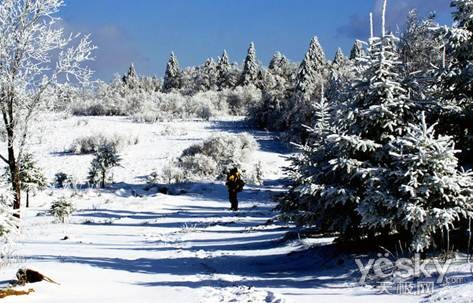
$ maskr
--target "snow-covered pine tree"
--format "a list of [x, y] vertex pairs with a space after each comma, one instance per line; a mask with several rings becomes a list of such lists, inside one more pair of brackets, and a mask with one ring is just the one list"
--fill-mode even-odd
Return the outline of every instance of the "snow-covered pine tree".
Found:
[[276, 76], [283, 77], [285, 81], [288, 86], [292, 83], [297, 67], [296, 65], [291, 63], [283, 54], [278, 51], [273, 56], [268, 66], [268, 71]]
[[244, 64], [243, 70], [240, 78], [239, 85], [244, 86], [249, 85], [251, 84], [256, 85], [258, 80], [258, 76], [260, 68], [257, 60], [255, 46], [253, 42], [250, 43], [250, 44]]
[[[324, 186], [324, 183], [344, 182], [345, 180], [340, 179], [329, 162], [334, 157], [339, 154], [336, 150], [330, 148], [333, 147], [327, 143], [330, 137], [336, 131], [333, 127], [332, 113], [333, 109], [331, 105], [324, 96], [322, 88], [321, 96], [314, 104], [314, 113], [317, 121], [313, 127], [306, 127], [310, 139], [303, 145], [296, 145], [300, 148], [300, 153], [291, 158], [291, 166], [286, 170], [293, 183], [288, 193], [280, 201], [279, 208], [282, 213], [282, 217], [288, 220], [294, 221], [297, 225], [309, 226], [314, 225], [323, 232], [338, 231], [338, 226], [342, 226], [349, 223], [341, 209], [329, 208], [325, 208], [323, 203], [320, 202], [321, 199], [333, 199], [337, 194], [337, 190], [334, 185]], [[317, 196], [320, 191], [325, 191], [327, 196]], [[346, 201], [340, 200], [340, 204], [344, 205]], [[339, 192], [340, 195], [345, 193]], [[339, 217], [340, 221], [336, 222]]]
[[175, 52], [172, 52], [168, 61], [162, 87], [164, 93], [165, 92], [169, 92], [174, 89], [180, 89], [181, 87], [181, 73], [179, 65], [177, 58], [174, 53]]
[[272, 57], [268, 66], [268, 70], [272, 73], [275, 74], [282, 75], [287, 64], [288, 64], [288, 60], [281, 52], [277, 51]]
[[88, 178], [90, 184], [99, 184], [101, 188], [104, 188], [111, 169], [115, 167], [120, 166], [121, 159], [115, 146], [111, 144], [104, 144], [100, 146], [95, 154], [95, 158], [92, 160]]
[[[460, 221], [473, 217], [473, 207], [471, 203], [473, 196], [473, 176], [471, 172], [458, 171], [458, 159], [452, 138], [447, 136], [436, 136], [434, 126], [428, 127], [423, 113], [418, 124], [410, 124], [404, 136], [396, 138], [388, 146], [390, 158], [387, 168], [378, 170], [372, 177], [368, 184], [367, 193], [360, 202], [358, 209], [363, 219], [362, 223], [371, 229], [376, 230], [398, 231], [415, 251], [423, 251], [431, 246], [444, 234], [459, 227]], [[447, 250], [451, 247], [442, 247]]]
[[47, 180], [43, 173], [42, 169], [38, 165], [31, 153], [24, 153], [20, 163], [20, 177], [22, 189], [26, 192], [26, 207], [29, 207], [30, 193], [40, 190], [44, 190], [47, 186]]
[[[366, 197], [372, 193], [366, 190], [366, 186], [379, 171], [385, 168], [390, 157], [386, 146], [393, 141], [406, 133], [409, 123], [416, 121], [415, 108], [403, 86], [402, 72], [396, 46], [399, 40], [391, 34], [385, 34], [379, 38], [371, 38], [368, 56], [363, 59], [366, 65], [361, 78], [355, 86], [348, 104], [341, 112], [337, 112], [337, 117], [333, 123], [335, 129], [333, 133], [327, 136], [321, 153], [315, 153], [319, 157], [311, 158], [309, 170], [313, 175], [304, 178], [304, 186], [300, 187], [298, 204], [301, 209], [298, 215], [302, 224], [314, 224], [323, 231], [340, 232], [342, 238], [357, 238], [374, 234], [378, 231], [361, 224], [361, 220], [369, 220], [358, 212], [359, 202], [370, 198], [372, 203], [382, 205], [389, 202], [375, 196]], [[302, 172], [302, 176], [311, 175]]]
[[199, 91], [217, 90], [218, 73], [217, 66], [213, 58], [208, 58], [205, 62], [197, 71], [197, 76], [195, 81]]
[[334, 65], [341, 66], [345, 63], [346, 59], [344, 54], [343, 53], [342, 49], [339, 47], [336, 52], [333, 62], [332, 62]]
[[[387, 147], [390, 143], [406, 133], [409, 123], [417, 121], [415, 105], [408, 96], [407, 91], [403, 85], [403, 72], [397, 49], [398, 38], [391, 34], [385, 34], [379, 38], [375, 37], [371, 38], [368, 56], [364, 60], [367, 66], [362, 79], [354, 88], [353, 98], [351, 104], [340, 123], [346, 131], [341, 134], [333, 135], [330, 139], [331, 149], [335, 149], [342, 153], [329, 162], [333, 170], [337, 171], [342, 180], [349, 180], [346, 184], [338, 188], [339, 192], [348, 193], [349, 207], [357, 214], [349, 214], [348, 219], [360, 217], [351, 222], [359, 225], [351, 227], [358, 230], [360, 234], [384, 232], [384, 230], [378, 230], [370, 226], [358, 223], [371, 220], [372, 213], [360, 211], [359, 206], [360, 201], [369, 200], [371, 204], [382, 208], [393, 201], [384, 200], [381, 195], [373, 195], [371, 191], [366, 190], [367, 184], [383, 184], [386, 180], [377, 178], [384, 170], [390, 157]], [[335, 205], [337, 201], [324, 200], [325, 208], [340, 207]], [[320, 191], [319, 196], [326, 196], [326, 192]], [[376, 217], [381, 222], [386, 218]], [[347, 208], [344, 213], [350, 213]], [[381, 32], [385, 33], [384, 27]]]
[[[26, 207], [29, 207], [30, 197], [30, 193], [40, 190], [44, 190], [47, 186], [47, 181], [44, 175], [42, 169], [38, 165], [36, 161], [31, 153], [26, 152], [22, 156], [19, 163], [19, 174], [22, 192], [23, 190], [26, 194]], [[7, 171], [6, 169], [5, 174], [8, 181], [11, 182], [11, 177], [8, 169]]]
[[313, 124], [313, 109], [311, 100], [317, 94], [324, 80], [324, 71], [326, 64], [326, 60], [324, 52], [317, 37], [315, 37], [311, 40], [309, 48], [305, 56], [298, 69], [291, 99], [291, 105], [288, 112], [288, 119], [290, 122], [290, 133], [293, 141], [299, 142], [303, 142], [307, 135], [302, 125], [309, 125]]
[[232, 85], [231, 81], [230, 80], [230, 74], [231, 64], [230, 64], [228, 55], [226, 50], [224, 50], [221, 57], [219, 57], [216, 69], [217, 69], [217, 83], [219, 90], [220, 90], [231, 87]]
[[366, 54], [364, 49], [363, 42], [359, 40], [356, 40], [351, 50], [349, 59], [352, 60], [356, 60], [361, 58], [365, 56]]
[[295, 91], [298, 99], [306, 100], [310, 100], [316, 91], [317, 85], [321, 81], [320, 77], [321, 71], [324, 66], [326, 62], [325, 54], [321, 46], [317, 37], [315, 37], [311, 40], [309, 48], [303, 60], [300, 65], [299, 69], [296, 76]]
[[130, 89], [132, 90], [137, 88], [139, 85], [138, 81], [139, 81], [137, 73], [133, 63], [132, 63], [129, 68], [127, 74], [122, 77], [122, 80], [125, 85], [126, 86]]
[[60, 197], [60, 198], [52, 202], [49, 212], [49, 213], [56, 218], [59, 223], [65, 223], [66, 219], [70, 217], [73, 213], [74, 212], [74, 208], [73, 203], [64, 197]]

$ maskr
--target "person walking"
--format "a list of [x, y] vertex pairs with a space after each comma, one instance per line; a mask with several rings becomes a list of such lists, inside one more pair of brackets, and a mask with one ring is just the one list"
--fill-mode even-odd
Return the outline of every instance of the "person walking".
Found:
[[229, 199], [231, 206], [230, 210], [235, 211], [239, 210], [238, 209], [238, 199], [237, 194], [242, 191], [245, 183], [244, 182], [241, 178], [240, 173], [239, 173], [237, 168], [236, 167], [231, 169], [229, 173], [227, 175], [227, 180], [226, 184], [229, 194]]

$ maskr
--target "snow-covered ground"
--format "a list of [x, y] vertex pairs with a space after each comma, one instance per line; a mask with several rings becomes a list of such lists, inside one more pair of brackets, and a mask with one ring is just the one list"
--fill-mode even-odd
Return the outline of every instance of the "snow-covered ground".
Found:
[[261, 186], [248, 186], [240, 196], [240, 213], [229, 212], [225, 186], [220, 182], [190, 184], [183, 187], [186, 193], [174, 196], [144, 190], [145, 177], [178, 155], [185, 148], [215, 133], [246, 131], [242, 122], [235, 120], [204, 122], [183, 122], [168, 124], [136, 124], [124, 118], [93, 117], [87, 118], [56, 119], [40, 130], [51, 135], [36, 138], [32, 150], [50, 179], [60, 170], [73, 175], [79, 180], [85, 180], [91, 156], [64, 153], [76, 137], [96, 133], [120, 134], [138, 137], [138, 144], [126, 147], [121, 154], [123, 161], [122, 166], [114, 171], [115, 185], [105, 190], [82, 189], [73, 198], [76, 211], [67, 224], [53, 224], [53, 218], [46, 213], [51, 201], [62, 195], [71, 196], [68, 190], [50, 189], [32, 198], [32, 208], [23, 211], [23, 226], [16, 243], [4, 250], [15, 259], [1, 269], [0, 278], [5, 286], [14, 277], [16, 270], [23, 266], [37, 270], [57, 281], [60, 285], [44, 282], [28, 285], [36, 291], [28, 296], [8, 297], [3, 302], [79, 303], [92, 302], [367, 302], [440, 302], [442, 298], [472, 291], [468, 284], [459, 289], [444, 289], [430, 298], [381, 294], [374, 287], [361, 287], [357, 285], [354, 261], [348, 259], [343, 262], [322, 244], [329, 244], [333, 239], [302, 240], [285, 237], [289, 227], [267, 221], [276, 215], [271, 197], [284, 188], [281, 167], [285, 164], [284, 147], [276, 142], [271, 133], [251, 132], [258, 140], [261, 146], [253, 160], [262, 162], [265, 173], [265, 183]]

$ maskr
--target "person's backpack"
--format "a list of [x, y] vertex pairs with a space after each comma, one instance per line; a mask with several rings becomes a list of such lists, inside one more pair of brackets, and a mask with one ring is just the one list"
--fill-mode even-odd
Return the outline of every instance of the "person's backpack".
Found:
[[241, 178], [238, 178], [236, 181], [236, 189], [239, 193], [240, 192], [243, 190], [245, 183]]

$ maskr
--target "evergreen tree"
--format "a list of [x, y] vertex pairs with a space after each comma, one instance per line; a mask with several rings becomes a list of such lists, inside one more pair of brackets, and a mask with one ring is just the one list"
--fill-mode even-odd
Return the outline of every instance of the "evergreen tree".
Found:
[[[37, 164], [31, 153], [24, 153], [20, 159], [19, 168], [19, 174], [22, 192], [23, 190], [26, 194], [26, 207], [29, 207], [29, 201], [30, 193], [40, 190], [44, 190], [47, 186], [47, 181], [41, 169]], [[6, 170], [5, 173], [7, 179], [10, 183], [11, 177], [9, 171], [10, 170]]]
[[217, 89], [218, 74], [217, 70], [217, 66], [213, 58], [208, 58], [205, 62], [199, 69], [197, 73], [197, 78], [196, 83], [198, 90], [202, 91], [215, 90]]
[[364, 52], [363, 42], [359, 40], [356, 40], [351, 50], [349, 59], [352, 60], [356, 60], [362, 58], [366, 55], [365, 50]]
[[218, 74], [217, 65], [213, 58], [211, 58], [206, 62], [205, 67], [205, 74], [207, 75], [208, 83], [209, 90], [217, 90], [218, 86]]
[[[301, 224], [316, 224], [322, 231], [339, 232], [343, 238], [358, 238], [373, 233], [369, 226], [361, 224], [363, 219], [358, 209], [360, 201], [368, 198], [367, 184], [377, 170], [384, 166], [389, 157], [386, 146], [399, 136], [405, 134], [409, 122], [415, 121], [415, 107], [407, 96], [401, 76], [402, 72], [396, 48], [397, 38], [390, 34], [378, 38], [372, 38], [368, 56], [363, 59], [368, 67], [363, 70], [362, 78], [355, 86], [349, 104], [337, 110], [337, 119], [333, 122], [334, 130], [328, 136], [324, 136], [324, 143], [313, 145], [313, 150], [309, 149], [309, 160], [302, 161], [302, 168], [295, 168], [301, 176], [302, 182], [286, 197], [296, 210], [290, 211], [292, 219]], [[288, 201], [282, 205], [292, 205]], [[384, 203], [380, 198], [377, 203]], [[369, 199], [376, 199], [371, 195]]]
[[[332, 113], [334, 109], [324, 96], [323, 91], [318, 100], [314, 104], [314, 110], [317, 121], [313, 127], [306, 127], [310, 139], [303, 145], [297, 145], [301, 152], [291, 158], [291, 165], [287, 170], [288, 175], [294, 181], [288, 193], [281, 200], [278, 208], [283, 212], [283, 218], [293, 221], [299, 225], [306, 226], [315, 225], [322, 231], [339, 231], [340, 227], [352, 223], [347, 218], [347, 211], [342, 208], [351, 201], [342, 199], [345, 192], [337, 189], [337, 183], [344, 184], [347, 180], [339, 178], [336, 171], [329, 161], [341, 153], [331, 148], [335, 146], [328, 144], [335, 131], [332, 119]], [[337, 200], [331, 208], [325, 207], [321, 200]], [[317, 195], [323, 191], [325, 196]], [[338, 202], [340, 207], [336, 207]]]
[[303, 100], [309, 100], [316, 91], [317, 83], [320, 82], [320, 76], [322, 69], [326, 63], [325, 55], [323, 50], [316, 36], [311, 41], [309, 48], [300, 66], [296, 76], [295, 93], [297, 94], [297, 98]]
[[423, 251], [431, 246], [438, 235], [443, 233], [447, 234], [452, 230], [458, 228], [462, 219], [467, 219], [473, 217], [473, 206], [470, 201], [473, 197], [473, 174], [457, 171], [458, 161], [455, 155], [456, 151], [451, 137], [435, 135], [434, 126], [427, 127], [423, 113], [419, 124], [410, 124], [405, 135], [394, 140], [388, 147], [390, 159], [386, 167], [378, 168], [368, 182], [367, 193], [361, 201], [358, 210], [363, 219], [361, 223], [369, 228], [377, 231], [381, 230], [396, 231], [402, 235], [415, 251]]
[[285, 85], [289, 87], [292, 83], [296, 72], [298, 67], [296, 64], [292, 64], [284, 55], [277, 51], [273, 56], [268, 66], [268, 71], [272, 74], [278, 77], [282, 77], [285, 81]]
[[334, 65], [341, 66], [345, 64], [346, 59], [341, 48], [338, 48], [335, 56], [333, 62]]
[[104, 144], [99, 147], [91, 164], [91, 167], [89, 171], [89, 183], [94, 184], [99, 184], [101, 188], [104, 188], [109, 174], [110, 170], [115, 167], [120, 166], [121, 159], [115, 146], [111, 144]]
[[268, 70], [272, 73], [274, 74], [283, 75], [288, 63], [288, 59], [282, 54], [278, 50], [273, 56], [268, 66]]
[[290, 130], [292, 140], [298, 142], [304, 142], [307, 136], [306, 130], [301, 125], [309, 125], [313, 124], [314, 114], [312, 100], [316, 95], [320, 93], [318, 90], [323, 85], [326, 63], [325, 55], [317, 37], [314, 37], [311, 41], [309, 48], [305, 56], [298, 69], [291, 98], [291, 105], [288, 112], [291, 123]]
[[122, 77], [122, 80], [125, 85], [130, 89], [134, 89], [138, 87], [138, 83], [139, 81], [137, 73], [133, 63], [130, 66], [128, 71], [127, 74]]
[[239, 85], [244, 86], [252, 84], [255, 85], [257, 84], [259, 71], [259, 65], [257, 61], [255, 46], [253, 42], [250, 43], [250, 44], [244, 64], [243, 70], [240, 78]]
[[177, 58], [174, 54], [174, 52], [172, 52], [168, 61], [162, 87], [164, 92], [169, 92], [174, 89], [180, 89], [181, 87], [181, 73], [179, 65]]
[[230, 74], [231, 64], [230, 64], [228, 55], [226, 50], [224, 50], [221, 57], [219, 57], [219, 58], [216, 69], [217, 69], [217, 83], [219, 90], [223, 90], [222, 89], [231, 87], [232, 85], [230, 78]]
[[65, 197], [61, 197], [53, 202], [49, 211], [49, 213], [53, 216], [61, 223], [65, 223], [66, 219], [70, 217], [73, 213], [74, 211], [74, 207], [71, 201], [67, 200]]

